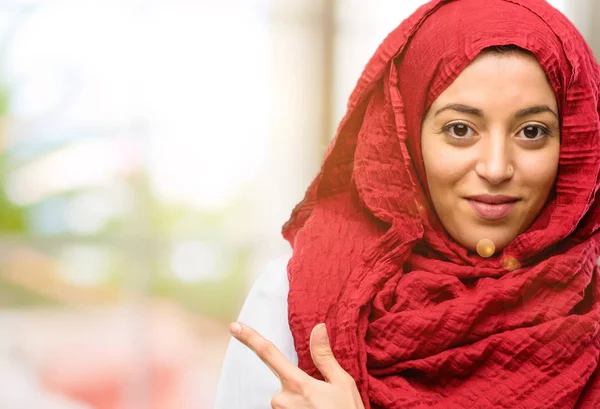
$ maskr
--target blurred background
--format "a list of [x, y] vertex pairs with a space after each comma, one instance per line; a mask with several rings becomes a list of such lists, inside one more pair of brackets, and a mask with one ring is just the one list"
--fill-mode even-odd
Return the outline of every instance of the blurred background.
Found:
[[[366, 62], [386, 34], [425, 1], [369, 0], [0, 0], [0, 409], [31, 409], [197, 409], [212, 408], [221, 362], [229, 339], [227, 325], [237, 315], [248, 289], [267, 261], [291, 251], [278, 232], [317, 171], [324, 150], [344, 112], [346, 100]], [[550, 1], [568, 15], [600, 54], [600, 3], [594, 0]]]

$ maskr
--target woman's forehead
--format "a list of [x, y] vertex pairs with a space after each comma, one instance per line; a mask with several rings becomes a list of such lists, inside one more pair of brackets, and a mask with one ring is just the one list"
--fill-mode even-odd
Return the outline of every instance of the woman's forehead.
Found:
[[548, 80], [545, 72], [535, 57], [527, 54], [519, 55], [515, 53], [497, 54], [484, 53], [467, 66], [447, 88], [433, 102], [430, 110], [437, 110], [440, 106], [451, 103], [458, 103], [470, 105], [484, 111], [488, 108], [501, 107], [508, 104], [513, 110], [517, 111], [533, 104], [545, 104], [557, 111], [557, 104], [554, 92]]

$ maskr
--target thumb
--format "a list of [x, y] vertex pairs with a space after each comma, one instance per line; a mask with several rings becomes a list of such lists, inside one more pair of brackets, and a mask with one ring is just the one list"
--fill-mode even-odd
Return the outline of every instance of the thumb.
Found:
[[312, 331], [310, 337], [310, 351], [314, 364], [326, 380], [331, 383], [336, 382], [334, 381], [348, 375], [339, 364], [335, 358], [329, 342], [326, 325], [322, 323], [315, 326]]

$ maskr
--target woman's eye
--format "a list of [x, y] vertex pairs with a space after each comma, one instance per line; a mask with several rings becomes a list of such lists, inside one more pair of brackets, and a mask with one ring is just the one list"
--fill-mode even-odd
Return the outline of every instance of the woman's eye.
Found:
[[538, 125], [528, 125], [522, 129], [519, 134], [522, 138], [526, 140], [537, 140], [542, 138], [548, 135], [550, 135], [550, 131], [546, 128], [542, 126]]
[[449, 124], [444, 127], [443, 131], [450, 136], [456, 138], [466, 138], [470, 137], [474, 133], [470, 126], [463, 123], [452, 123], [454, 124]]

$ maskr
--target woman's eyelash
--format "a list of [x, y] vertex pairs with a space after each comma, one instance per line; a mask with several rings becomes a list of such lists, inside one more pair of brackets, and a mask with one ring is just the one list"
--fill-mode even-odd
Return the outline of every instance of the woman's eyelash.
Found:
[[524, 134], [523, 139], [531, 141], [536, 141], [542, 139], [546, 137], [552, 136], [552, 132], [549, 128], [539, 124], [531, 124], [523, 126], [518, 132], [518, 135], [527, 131], [528, 130], [534, 129], [540, 134], [530, 138]]
[[[462, 122], [453, 122], [445, 125], [440, 129], [436, 131], [438, 133], [453, 134], [452, 137], [457, 138], [465, 138], [469, 136], [465, 135], [457, 135], [456, 132], [451, 132], [455, 127], [460, 126], [464, 127], [463, 131], [467, 132], [475, 132], [471, 126], [466, 123]], [[552, 132], [549, 128], [543, 125], [537, 124], [530, 124], [522, 127], [516, 134], [520, 134], [528, 128], [533, 128], [539, 130], [543, 136], [551, 136]], [[531, 138], [532, 140], [535, 138]]]
[[467, 123], [461, 122], [451, 122], [442, 127], [442, 128], [439, 133], [443, 133], [448, 134], [450, 133], [455, 135], [450, 135], [451, 137], [456, 138], [465, 138], [468, 136], [464, 135], [457, 135], [456, 132], [451, 132], [452, 129], [458, 126], [461, 126], [465, 128], [463, 129], [466, 133], [470, 132], [474, 132], [473, 128], [469, 125]]
[[434, 132], [439, 134], [444, 133], [446, 133], [454, 124], [447, 124], [442, 127], [438, 129], [434, 129], [436, 130]]
[[538, 129], [542, 131], [543, 134], [547, 135], [551, 135], [552, 133], [550, 129], [544, 126], [536, 124], [537, 125], [528, 125], [522, 128], [521, 131], [524, 130], [529, 127], [533, 127]]

